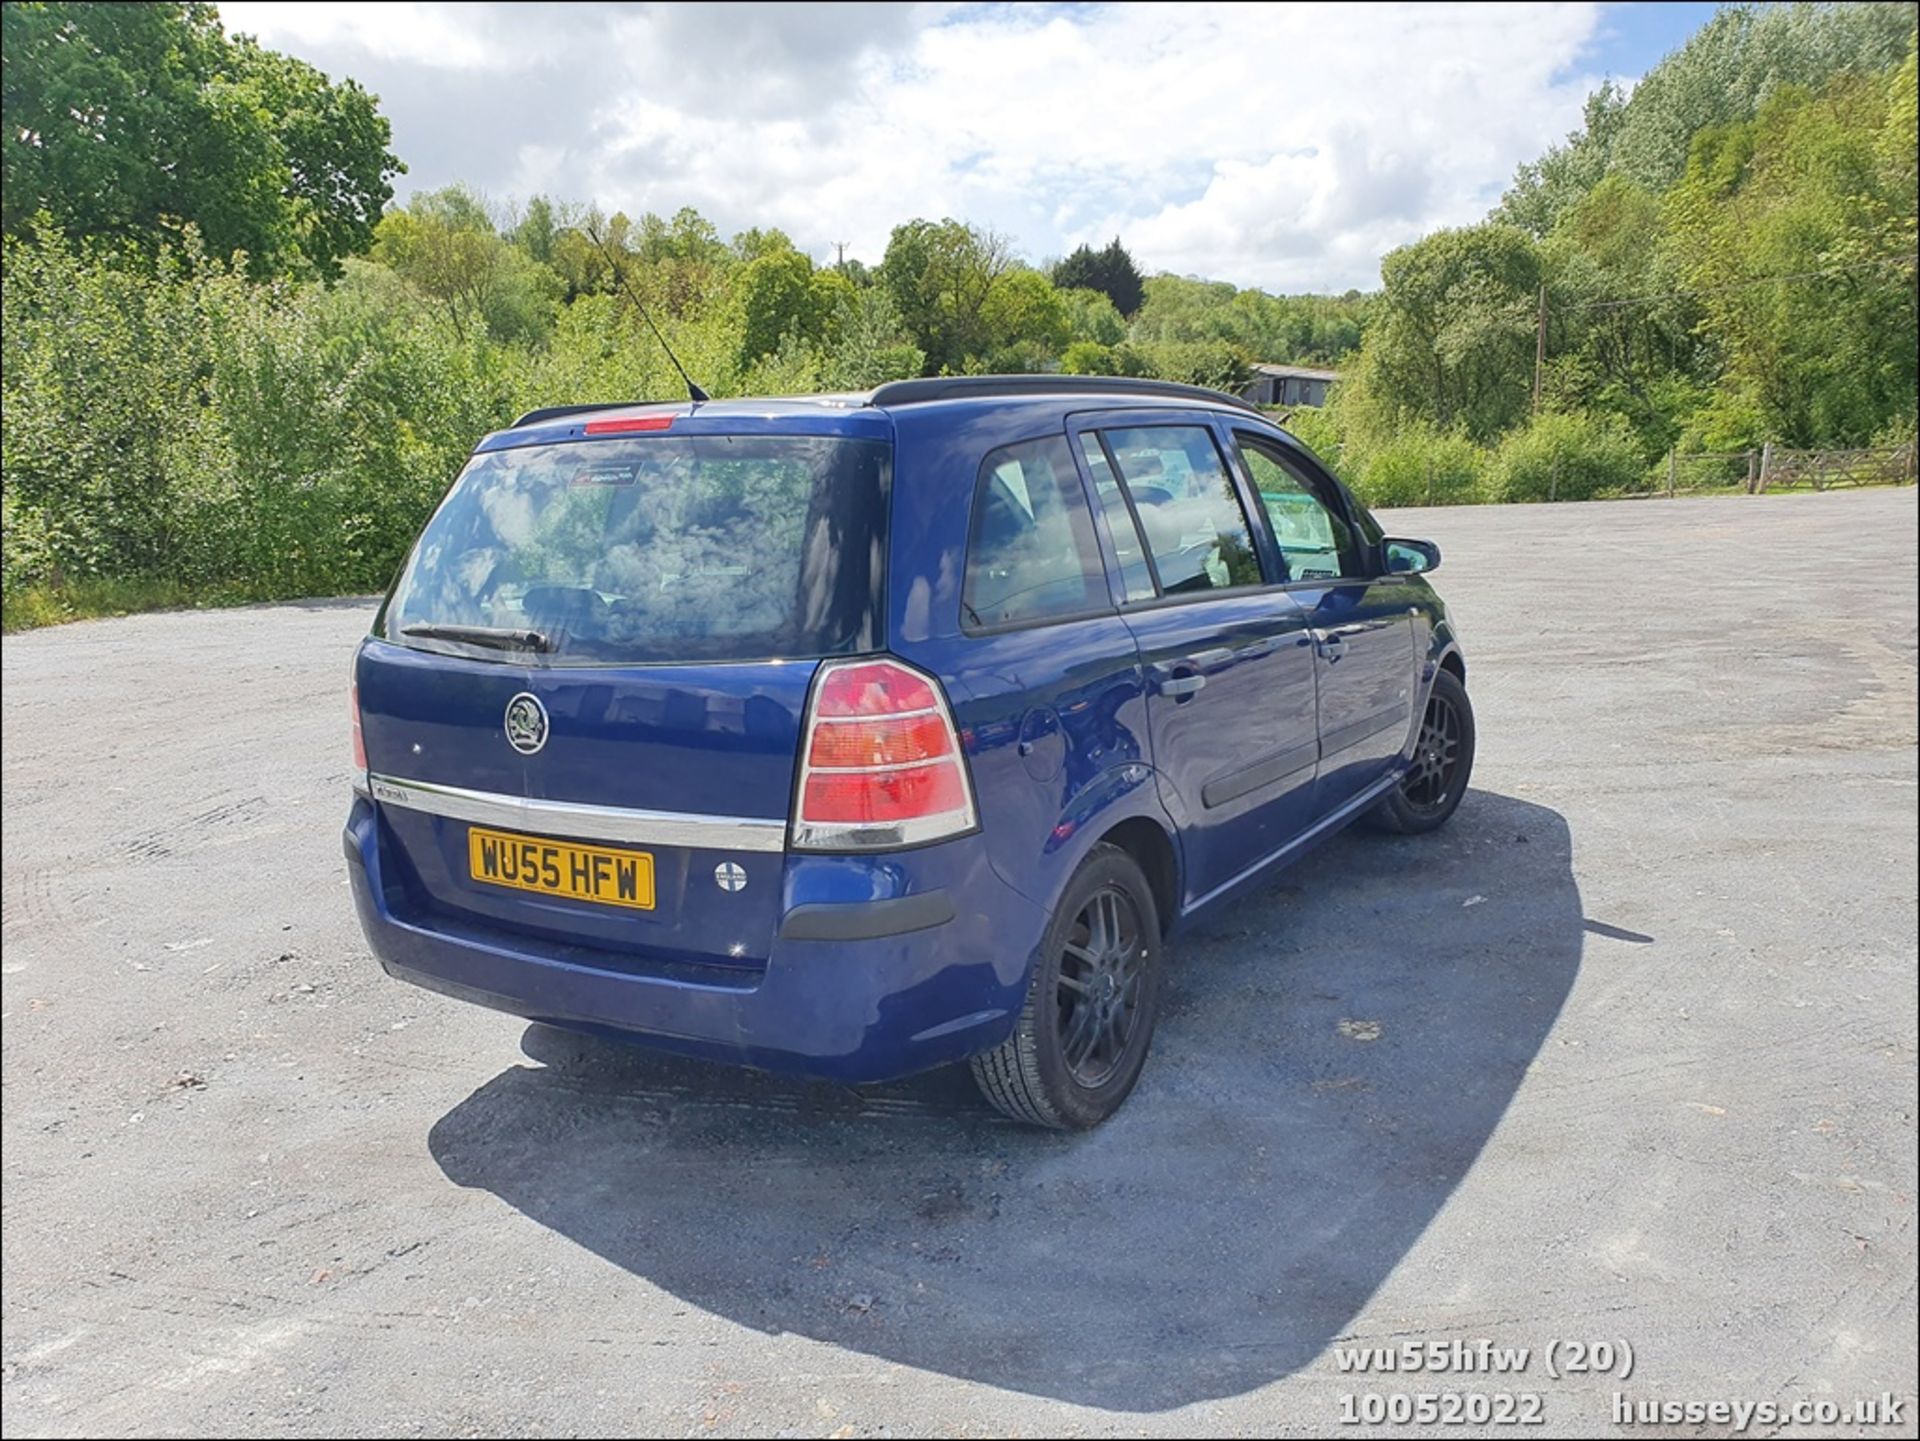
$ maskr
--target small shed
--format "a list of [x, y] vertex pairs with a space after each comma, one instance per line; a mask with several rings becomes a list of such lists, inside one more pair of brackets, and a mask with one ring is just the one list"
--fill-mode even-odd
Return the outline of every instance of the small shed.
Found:
[[1256, 362], [1254, 379], [1241, 393], [1242, 398], [1255, 405], [1265, 407], [1320, 406], [1325, 404], [1328, 387], [1339, 378], [1339, 372], [1330, 369]]

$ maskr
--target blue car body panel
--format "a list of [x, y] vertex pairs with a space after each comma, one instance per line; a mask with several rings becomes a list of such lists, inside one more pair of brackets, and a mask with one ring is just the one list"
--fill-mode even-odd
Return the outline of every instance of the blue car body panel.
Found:
[[[978, 809], [978, 828], [954, 839], [875, 854], [820, 854], [783, 845], [817, 659], [577, 668], [431, 652], [370, 635], [355, 658], [355, 682], [371, 783], [354, 801], [343, 839], [359, 918], [382, 965], [398, 978], [543, 1022], [624, 1037], [688, 1054], [857, 1081], [884, 1079], [960, 1059], [1000, 1043], [1016, 1020], [1055, 903], [1092, 848], [1119, 833], [1144, 860], [1170, 928], [1237, 894], [1373, 803], [1404, 771], [1432, 679], [1443, 664], [1465, 672], [1444, 607], [1421, 575], [1385, 575], [1269, 585], [1127, 606], [1116, 579], [1113, 607], [1070, 619], [968, 632], [960, 598], [981, 460], [1002, 445], [1150, 419], [1209, 427], [1226, 457], [1241, 433], [1284, 447], [1360, 520], [1364, 513], [1305, 449], [1264, 419], [1225, 402], [1018, 393], [878, 408], [857, 397], [633, 408], [632, 414], [672, 413], [672, 434], [850, 436], [892, 445], [892, 493], [885, 534], [884, 649], [939, 680], [952, 710]], [[601, 808], [616, 818], [730, 817], [721, 844], [656, 844], [653, 909], [623, 909], [479, 884], [466, 873], [468, 825], [547, 806]], [[475, 454], [589, 439], [587, 424], [616, 410], [554, 417], [485, 437]], [[533, 756], [507, 745], [500, 717], [517, 694], [537, 696], [550, 719], [551, 741]], [[405, 784], [485, 802], [469, 814], [436, 812], [406, 798]], [[1073, 450], [1111, 576], [1115, 543], [1077, 441]], [[1247, 514], [1261, 513], [1245, 466], [1229, 464]], [[1259, 523], [1254, 538], [1267, 574], [1277, 574], [1275, 538]]]

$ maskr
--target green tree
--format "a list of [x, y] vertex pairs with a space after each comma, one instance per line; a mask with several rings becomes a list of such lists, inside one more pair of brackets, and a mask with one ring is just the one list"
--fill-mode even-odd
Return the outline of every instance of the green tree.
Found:
[[401, 163], [388, 151], [389, 127], [370, 96], [350, 80], [334, 83], [306, 63], [263, 48], [247, 37], [227, 38], [210, 4], [6, 3], [0, 38], [0, 106], [6, 121], [0, 141], [0, 222], [14, 235], [43, 211], [73, 239], [109, 238], [155, 254], [169, 226], [193, 223], [214, 255], [245, 251], [252, 273], [338, 276], [342, 258], [366, 250]]
[[500, 342], [541, 340], [550, 328], [561, 285], [554, 272], [500, 236], [480, 199], [463, 187], [452, 186], [416, 196], [406, 209], [390, 212], [377, 227], [374, 255], [433, 305], [462, 340], [485, 334]]
[[[742, 267], [738, 280], [742, 317], [739, 355], [743, 367], [777, 351], [789, 336], [811, 344], [824, 340], [837, 312], [838, 302], [851, 285], [832, 271], [817, 272], [810, 258], [785, 243], [768, 245]], [[781, 243], [786, 237], [774, 232]]]
[[1521, 419], [1529, 410], [1537, 289], [1542, 273], [1540, 254], [1532, 239], [1516, 227], [1492, 223], [1470, 228], [1440, 231], [1387, 255], [1382, 263], [1383, 285], [1360, 369], [1369, 394], [1389, 420], [1422, 419], [1444, 431], [1461, 426], [1471, 438], [1484, 441]]
[[[1727, 358], [1714, 405], [1724, 413], [1755, 418], [1762, 430], [1751, 439], [1776, 439], [1799, 445], [1864, 444], [1885, 426], [1914, 415], [1920, 333], [1916, 328], [1912, 159], [1889, 167], [1881, 141], [1891, 131], [1895, 150], [1909, 139], [1915, 72], [1911, 62], [1877, 80], [1842, 76], [1817, 95], [1791, 86], [1775, 92], [1752, 122], [1703, 130], [1696, 138], [1685, 178], [1668, 193], [1664, 206], [1674, 266], [1698, 297], [1703, 325]], [[1727, 424], [1709, 419], [1703, 423], [1725, 433]]]
[[1145, 282], [1146, 299], [1132, 322], [1131, 336], [1141, 343], [1225, 340], [1257, 359], [1285, 363], [1335, 363], [1359, 347], [1367, 302], [1355, 291], [1343, 296], [1275, 296], [1256, 290], [1239, 290], [1226, 283], [1163, 275]]
[[740, 260], [750, 262], [768, 254], [781, 251], [793, 252], [796, 248], [790, 238], [782, 231], [777, 228], [764, 229], [753, 227], [736, 234], [731, 243], [731, 251]]
[[1624, 123], [1627, 95], [1609, 79], [1585, 101], [1583, 125], [1560, 144], [1549, 148], [1539, 160], [1522, 164], [1493, 217], [1527, 230], [1537, 237], [1546, 237], [1555, 227], [1561, 215], [1601, 182], [1608, 172], [1614, 142]]
[[1067, 289], [1059, 292], [1067, 312], [1070, 339], [1077, 342], [1090, 342], [1106, 348], [1125, 340], [1127, 333], [1126, 323], [1104, 292], [1088, 289]]
[[552, 264], [561, 224], [558, 210], [546, 196], [537, 195], [530, 200], [511, 233], [511, 239], [533, 259], [544, 264]]
[[1872, 3], [1830, 4], [1728, 5], [1638, 81], [1629, 98], [1609, 83], [1589, 98], [1584, 126], [1537, 161], [1522, 166], [1494, 216], [1543, 237], [1551, 232], [1564, 212], [1609, 174], [1618, 172], [1648, 191], [1660, 193], [1683, 176], [1694, 134], [1704, 129], [1747, 121], [1780, 86], [1821, 87], [1838, 74], [1878, 72], [1898, 65], [1909, 49], [1914, 13], [1912, 4], [1877, 0]]
[[614, 264], [607, 257], [621, 260], [631, 256], [632, 222], [622, 211], [607, 218], [594, 206], [582, 213], [573, 213], [556, 231], [548, 263], [561, 280], [565, 299], [570, 302], [582, 295], [606, 293], [618, 287]]
[[1748, 120], [1783, 86], [1818, 88], [1839, 75], [1877, 71], [1898, 65], [1908, 51], [1915, 21], [1912, 4], [1876, 0], [1872, 3], [1835, 4], [1731, 5], [1722, 8], [1678, 50], [1647, 74], [1636, 87], [1612, 147], [1611, 166], [1648, 188], [1664, 189], [1684, 174], [1693, 136], [1705, 128]]
[[638, 285], [650, 301], [676, 316], [690, 316], [723, 291], [725, 277], [735, 258], [712, 224], [691, 207], [684, 207], [668, 219], [648, 212], [639, 223], [633, 244], [641, 265], [622, 268], [629, 281]]
[[1668, 256], [1660, 197], [1616, 173], [1573, 202], [1543, 248], [1549, 291], [1548, 400], [1563, 406], [1618, 412], [1636, 429], [1649, 456], [1664, 450], [1677, 438], [1686, 414], [1698, 405], [1712, 379], [1716, 353], [1699, 342], [1699, 306], [1682, 292], [1684, 279]]
[[991, 287], [981, 313], [989, 346], [996, 349], [1022, 348], [1035, 357], [1053, 358], [1067, 343], [1072, 329], [1067, 305], [1048, 277], [1035, 269], [1016, 268], [1000, 276]]
[[849, 286], [837, 302], [832, 348], [824, 359], [821, 380], [828, 389], [864, 391], [890, 380], [909, 378], [922, 374], [926, 355], [906, 337], [891, 294], [883, 285], [862, 288]]
[[1145, 295], [1143, 278], [1130, 255], [1117, 237], [1099, 252], [1084, 243], [1053, 267], [1051, 280], [1061, 290], [1082, 289], [1096, 290], [1106, 295], [1121, 316], [1130, 317], [1140, 308]]
[[992, 340], [985, 309], [995, 284], [1012, 266], [1011, 254], [1004, 238], [953, 219], [938, 221], [915, 220], [894, 228], [879, 272], [910, 338], [924, 353], [931, 373], [963, 371], [971, 359], [984, 354]]

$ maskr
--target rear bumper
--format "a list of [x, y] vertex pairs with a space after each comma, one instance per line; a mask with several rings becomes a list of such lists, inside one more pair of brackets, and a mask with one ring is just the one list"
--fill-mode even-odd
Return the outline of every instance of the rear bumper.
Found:
[[856, 857], [788, 857], [787, 913], [763, 971], [727, 975], [630, 974], [543, 954], [540, 942], [494, 932], [476, 935], [430, 914], [411, 914], [383, 871], [379, 813], [366, 797], [356, 797], [343, 838], [356, 908], [370, 945], [388, 974], [429, 989], [543, 1023], [600, 1033], [694, 1056], [851, 1082], [891, 1079], [967, 1057], [1002, 1041], [1023, 1003], [1031, 957], [1046, 926], [1045, 914], [994, 874], [978, 836], [875, 860]]

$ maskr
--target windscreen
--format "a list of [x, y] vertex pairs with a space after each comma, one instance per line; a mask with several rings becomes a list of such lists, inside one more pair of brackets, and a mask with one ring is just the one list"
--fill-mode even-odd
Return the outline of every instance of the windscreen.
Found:
[[877, 648], [890, 450], [881, 442], [831, 436], [658, 436], [512, 448], [475, 456], [426, 527], [385, 608], [379, 634], [401, 644], [523, 664], [593, 664], [806, 658]]

